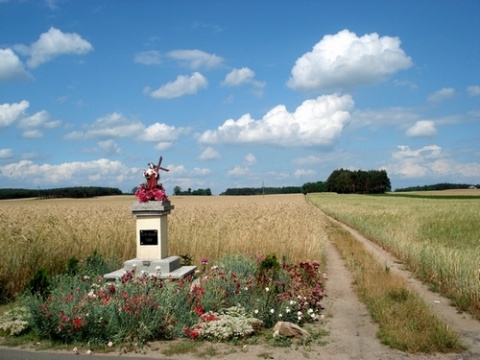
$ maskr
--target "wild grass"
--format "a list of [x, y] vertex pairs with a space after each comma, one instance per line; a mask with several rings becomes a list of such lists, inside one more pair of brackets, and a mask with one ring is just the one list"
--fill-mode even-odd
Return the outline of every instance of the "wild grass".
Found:
[[382, 343], [396, 349], [413, 353], [420, 352], [428, 353], [443, 352], [455, 352], [463, 349], [458, 336], [444, 323], [434, 316], [424, 301], [413, 291], [409, 287], [405, 280], [388, 272], [351, 234], [341, 228], [338, 224], [330, 223], [329, 228], [329, 236], [344, 259], [354, 278], [354, 287], [361, 300], [368, 308], [372, 316], [379, 326], [378, 336]]
[[[0, 265], [0, 300], [13, 299], [39, 269], [44, 268], [51, 274], [59, 273], [65, 270], [69, 259], [73, 256], [82, 262], [96, 250], [106, 259], [113, 260], [120, 269], [124, 261], [135, 257], [135, 218], [128, 208], [135, 202], [134, 196], [114, 196], [90, 199], [72, 200], [61, 199], [0, 201], [0, 248], [3, 256]], [[169, 255], [189, 255], [197, 266], [203, 256], [211, 263], [231, 253], [241, 253], [251, 256], [274, 254], [279, 258], [294, 262], [313, 259], [324, 262], [323, 223], [317, 213], [304, 199], [304, 195], [280, 196], [269, 195], [245, 197], [189, 197], [173, 196], [169, 199], [175, 207], [168, 219], [169, 227]]]
[[461, 311], [467, 311], [480, 320], [480, 228], [479, 224], [480, 214], [479, 202], [475, 199], [411, 198], [392, 196], [375, 196], [320, 194], [311, 194], [308, 199], [327, 214], [357, 229], [364, 235], [395, 255], [420, 279], [429, 284], [431, 288], [449, 297]]

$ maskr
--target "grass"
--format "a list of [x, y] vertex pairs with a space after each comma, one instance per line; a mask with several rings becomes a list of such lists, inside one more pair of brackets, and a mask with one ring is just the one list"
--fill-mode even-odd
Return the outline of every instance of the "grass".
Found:
[[450, 192], [454, 197], [448, 199], [443, 198], [418, 198], [394, 196], [378, 196], [310, 194], [309, 200], [327, 214], [355, 228], [367, 237], [400, 259], [415, 276], [428, 284], [432, 289], [450, 298], [452, 302], [459, 310], [471, 313], [476, 319], [480, 319], [480, 283], [479, 274], [480, 264], [478, 260], [480, 256], [480, 228], [477, 223], [480, 216], [480, 208], [476, 199], [458, 199], [454, 196], [459, 192]]
[[456, 352], [464, 349], [459, 340], [458, 334], [454, 333], [447, 325], [434, 316], [426, 304], [408, 285], [401, 277], [393, 275], [382, 265], [349, 233], [336, 224], [329, 223], [329, 237], [344, 259], [354, 278], [354, 289], [363, 303], [365, 303], [370, 313], [379, 326], [378, 337], [382, 343], [396, 349], [412, 353], [422, 352], [426, 353], [447, 352]]

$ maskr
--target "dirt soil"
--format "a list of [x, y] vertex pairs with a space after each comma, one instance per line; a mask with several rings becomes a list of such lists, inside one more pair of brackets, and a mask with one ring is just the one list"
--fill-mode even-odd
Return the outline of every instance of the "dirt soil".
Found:
[[[425, 285], [414, 279], [410, 273], [404, 270], [402, 265], [399, 261], [352, 229], [342, 224], [344, 228], [351, 232], [365, 247], [375, 255], [379, 262], [388, 266], [393, 273], [403, 276], [409, 283], [431, 306], [433, 311], [461, 335], [461, 340], [469, 349], [461, 354], [411, 354], [392, 349], [381, 344], [376, 336], [377, 326], [371, 319], [365, 306], [358, 299], [352, 288], [352, 278], [334, 246], [326, 238], [328, 260], [326, 292], [327, 296], [324, 301], [326, 318], [314, 326], [329, 333], [321, 339], [326, 343], [307, 346], [293, 345], [289, 348], [258, 345], [237, 346], [218, 343], [199, 343], [198, 352], [167, 357], [163, 352], [171, 343], [155, 342], [138, 358], [149, 359], [172, 359], [181, 360], [198, 359], [200, 356], [205, 359], [249, 360], [268, 359], [282, 360], [293, 359], [317, 359], [340, 360], [352, 359], [359, 360], [365, 359], [374, 360], [467, 360], [480, 359], [480, 323], [467, 314], [459, 313], [450, 304], [449, 300], [429, 291]], [[216, 355], [207, 355], [213, 347]], [[134, 356], [136, 354], [129, 353], [122, 356]]]

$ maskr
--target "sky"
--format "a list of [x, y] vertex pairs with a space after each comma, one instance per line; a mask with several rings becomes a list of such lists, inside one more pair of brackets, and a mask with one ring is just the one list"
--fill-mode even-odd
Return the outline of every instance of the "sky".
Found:
[[183, 190], [210, 189], [215, 196], [228, 188], [300, 186], [307, 182], [325, 181], [335, 169], [366, 170], [386, 170], [393, 189], [444, 182], [480, 185], [480, 0], [335, 0], [228, 0], [0, 0], [0, 188], [42, 189], [75, 186], [108, 186], [128, 192], [144, 181], [142, 171], [163, 156], [161, 181], [169, 195], [177, 185]]

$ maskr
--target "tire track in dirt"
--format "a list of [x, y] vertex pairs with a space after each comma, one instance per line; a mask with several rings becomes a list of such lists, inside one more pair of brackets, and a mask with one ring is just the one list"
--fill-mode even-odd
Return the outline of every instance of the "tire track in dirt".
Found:
[[[338, 320], [345, 321], [341, 319], [352, 307], [345, 298], [349, 298], [361, 304], [349, 317], [362, 317], [367, 308], [360, 302], [351, 287], [352, 278], [336, 250], [327, 238], [327, 248], [329, 282], [327, 284], [328, 304], [326, 308], [332, 307], [333, 317], [330, 321], [331, 333], [333, 340], [346, 348], [344, 350], [352, 354], [351, 359], [409, 359], [466, 360], [480, 359], [480, 322], [474, 319], [468, 314], [460, 313], [451, 305], [448, 299], [429, 290], [426, 285], [414, 278], [410, 272], [404, 269], [400, 261], [377, 245], [367, 239], [354, 229], [332, 218], [319, 210], [325, 218], [340, 225], [362, 243], [368, 251], [374, 255], [378, 262], [389, 267], [391, 272], [404, 278], [417, 293], [428, 303], [435, 314], [446, 322], [451, 328], [459, 333], [462, 341], [468, 347], [468, 351], [461, 354], [437, 354], [433, 355], [419, 354], [407, 354], [400, 352], [392, 352], [392, 349], [383, 346], [378, 349], [378, 345], [358, 346], [351, 342], [348, 346], [350, 350], [346, 347], [349, 340], [345, 338], [345, 333], [352, 330], [343, 329], [337, 324]], [[361, 331], [372, 336], [375, 343], [380, 341], [376, 338], [376, 326], [372, 323], [368, 324], [369, 317], [362, 322], [355, 322], [350, 318], [350, 326], [357, 329], [358, 336], [362, 337]], [[345, 289], [345, 278], [350, 279], [349, 289]], [[369, 342], [368, 338], [360, 341]], [[381, 353], [382, 348], [386, 353]], [[373, 352], [368, 353], [369, 349]]]

